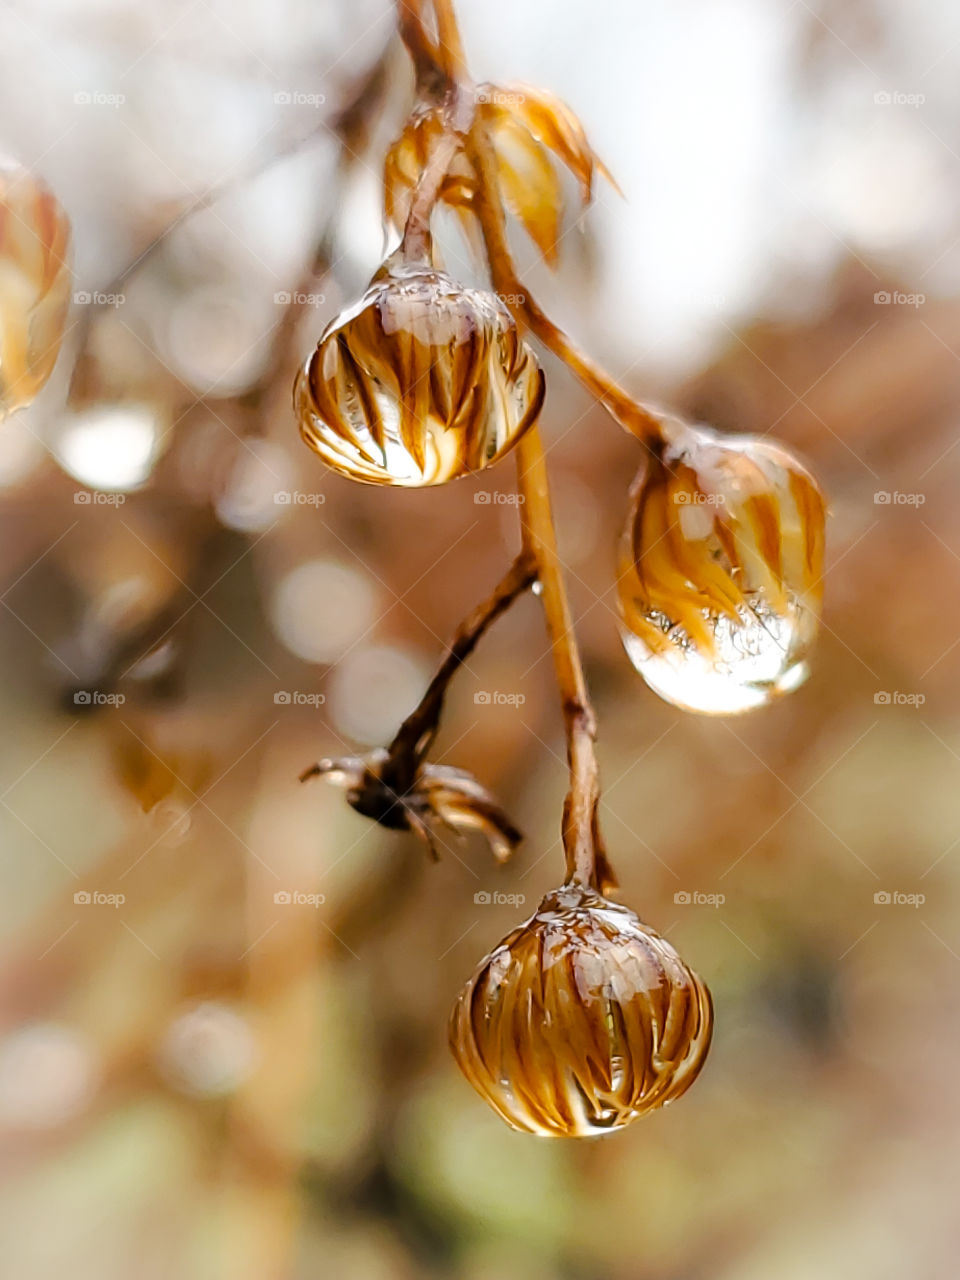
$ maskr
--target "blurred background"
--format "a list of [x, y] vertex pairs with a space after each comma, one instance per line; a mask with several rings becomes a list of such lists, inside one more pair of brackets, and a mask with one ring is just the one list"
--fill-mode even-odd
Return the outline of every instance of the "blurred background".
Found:
[[[556, 276], [517, 238], [524, 280], [549, 311], [636, 393], [730, 431], [770, 432], [802, 452], [824, 482], [832, 507], [825, 626], [813, 677], [801, 692], [750, 719], [695, 719], [657, 700], [628, 664], [615, 630], [614, 549], [638, 450], [549, 357], [545, 426], [561, 547], [601, 726], [605, 829], [627, 903], [670, 938], [713, 988], [718, 1026], [709, 1066], [684, 1101], [606, 1140], [560, 1143], [513, 1134], [472, 1094], [446, 1052], [447, 1010], [478, 959], [560, 879], [559, 808], [566, 785], [561, 727], [537, 600], [524, 599], [495, 628], [455, 684], [435, 758], [473, 771], [497, 792], [528, 837], [511, 866], [496, 870], [482, 844], [454, 845], [432, 866], [415, 841], [366, 824], [333, 789], [296, 778], [316, 758], [380, 746], [418, 699], [457, 621], [498, 579], [518, 545], [512, 462], [435, 492], [390, 492], [341, 481], [299, 443], [288, 401], [292, 374], [331, 317], [361, 289], [381, 257], [380, 162], [411, 104], [411, 78], [385, 0], [166, 0], [8, 0], [0, 10], [1, 147], [50, 182], [74, 222], [75, 299], [56, 375], [35, 404], [0, 428], [0, 817], [5, 885], [0, 901], [0, 1253], [15, 1280], [335, 1277], [465, 1280], [934, 1280], [956, 1275], [960, 962], [959, 684], [960, 426], [960, 13], [944, 0], [678, 0], [460, 0], [464, 36], [477, 77], [542, 84], [571, 103], [626, 195], [601, 185], [589, 214], [571, 218]], [[449, 270], [474, 278], [466, 247], [451, 231], [444, 241]]]

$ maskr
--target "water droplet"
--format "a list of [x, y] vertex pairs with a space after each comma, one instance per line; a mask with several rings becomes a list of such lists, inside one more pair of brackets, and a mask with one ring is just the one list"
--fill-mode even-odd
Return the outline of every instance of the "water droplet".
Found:
[[738, 611], [737, 621], [728, 616], [704, 614], [712, 634], [714, 654], [705, 654], [679, 626], [673, 626], [665, 616], [651, 611], [645, 619], [663, 633], [669, 644], [655, 652], [639, 636], [622, 626], [621, 636], [630, 661], [655, 693], [682, 709], [708, 714], [729, 715], [759, 708], [802, 684], [808, 673], [806, 657], [816, 632], [816, 617], [793, 598], [783, 614], [772, 611], [759, 596]]

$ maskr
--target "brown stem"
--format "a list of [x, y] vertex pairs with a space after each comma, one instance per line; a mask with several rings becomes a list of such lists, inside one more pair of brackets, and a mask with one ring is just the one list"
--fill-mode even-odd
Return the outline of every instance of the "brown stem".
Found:
[[429, 749], [438, 729], [447, 688], [452, 678], [470, 655], [487, 630], [538, 577], [537, 566], [526, 547], [489, 597], [474, 609], [460, 625], [445, 657], [419, 704], [403, 723], [387, 752], [401, 773], [409, 769], [412, 775]]
[[[545, 459], [538, 431], [533, 427], [518, 445], [518, 481], [523, 498], [522, 525], [525, 551], [536, 565], [553, 653], [557, 682], [562, 697], [571, 785], [565, 802], [562, 831], [568, 880], [603, 891], [617, 884], [604, 850], [598, 824], [599, 774], [595, 748], [596, 720], [586, 686], [557, 553]], [[518, 320], [527, 324], [548, 348], [555, 351], [622, 424], [642, 437], [659, 432], [659, 420], [635, 403], [602, 369], [581, 353], [526, 293], [515, 272], [508, 246], [504, 211], [500, 200], [496, 159], [482, 117], [474, 112], [463, 143], [477, 175], [475, 206], [486, 249], [493, 285], [501, 293], [523, 297]], [[433, 0], [439, 40], [436, 50], [442, 70], [461, 91], [469, 84], [452, 0]], [[414, 713], [412, 729], [400, 731], [423, 736]], [[401, 14], [409, 5], [408, 0], [400, 0]]]
[[467, 69], [462, 42], [452, 0], [432, 0], [436, 17], [439, 46], [438, 51], [441, 62], [451, 79], [463, 83], [467, 77]]
[[517, 274], [509, 247], [505, 217], [498, 193], [498, 173], [496, 157], [483, 118], [477, 114], [467, 140], [467, 153], [477, 174], [478, 184], [475, 206], [487, 250], [493, 284], [499, 294], [517, 300], [512, 308], [545, 346], [564, 362], [591, 393], [620, 424], [641, 439], [659, 437], [661, 424], [658, 416], [635, 401], [599, 364], [578, 348], [565, 332], [550, 319], [533, 298]]
[[602, 891], [616, 884], [604, 850], [598, 824], [599, 772], [595, 751], [596, 719], [587, 689], [558, 557], [545, 458], [537, 427], [528, 431], [518, 446], [518, 485], [524, 500], [521, 515], [524, 543], [536, 560], [545, 616], [551, 641], [556, 677], [562, 700], [571, 784], [564, 806], [562, 835], [567, 866], [567, 879]]

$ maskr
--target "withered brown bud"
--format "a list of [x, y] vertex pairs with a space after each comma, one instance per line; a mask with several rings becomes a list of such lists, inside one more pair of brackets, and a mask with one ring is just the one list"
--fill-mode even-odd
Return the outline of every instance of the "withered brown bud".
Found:
[[757, 437], [724, 437], [708, 429], [671, 422], [664, 426], [664, 437], [644, 463], [632, 490], [630, 511], [622, 542], [618, 584], [624, 644], [633, 664], [656, 693], [686, 710], [729, 715], [758, 707], [801, 684], [808, 673], [807, 658], [817, 632], [822, 596], [826, 503], [814, 478], [784, 447]]
[[454, 1005], [450, 1025], [450, 1047], [467, 1080], [505, 1121], [517, 1130], [553, 1137], [591, 1136], [615, 1130], [680, 1096], [694, 1082], [707, 1056], [712, 1031], [712, 1007], [708, 989], [668, 942], [640, 921], [632, 911], [572, 882], [545, 896], [536, 914], [509, 935], [482, 962]]
[[0, 417], [32, 402], [50, 376], [60, 349], [70, 297], [71, 275], [69, 268], [70, 224], [58, 200], [42, 181], [13, 161], [0, 160]]
[[463, 287], [427, 264], [407, 264], [395, 257], [382, 268], [359, 303], [330, 324], [298, 377], [293, 395], [302, 437], [328, 465], [347, 477], [366, 482], [410, 487], [439, 484], [480, 469], [502, 457], [537, 418], [544, 398], [544, 378], [533, 352], [522, 342], [511, 314], [493, 293]]

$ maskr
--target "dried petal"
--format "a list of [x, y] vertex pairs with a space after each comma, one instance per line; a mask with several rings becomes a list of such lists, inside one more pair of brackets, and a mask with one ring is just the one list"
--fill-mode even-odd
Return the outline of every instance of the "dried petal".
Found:
[[11, 161], [0, 161], [0, 417], [31, 402], [48, 380], [59, 353], [70, 296], [71, 276], [67, 261], [70, 244], [70, 226], [66, 214], [48, 187], [30, 172]]
[[545, 897], [535, 915], [505, 938], [480, 965], [457, 999], [450, 1020], [450, 1046], [459, 1066], [475, 1090], [512, 1128], [551, 1137], [577, 1137], [608, 1133], [679, 1097], [695, 1080], [707, 1057], [713, 1025], [709, 990], [666, 940], [642, 923], [633, 912], [578, 884], [569, 884]]
[[465, 288], [431, 267], [390, 260], [375, 278], [360, 303], [330, 325], [299, 375], [293, 392], [302, 438], [337, 472], [364, 482], [414, 487], [439, 484], [490, 465], [507, 453], [538, 416], [544, 397], [544, 378], [533, 352], [519, 339], [513, 317], [492, 293]]
[[487, 840], [497, 861], [506, 862], [523, 837], [491, 795], [469, 772], [450, 767], [425, 764], [418, 766], [412, 778], [400, 776], [396, 762], [386, 749], [377, 749], [365, 757], [349, 757], [322, 760], [305, 772], [300, 780], [320, 775], [346, 790], [348, 802], [360, 813], [390, 829], [410, 830], [422, 840], [434, 858], [439, 856], [440, 832], [443, 827], [458, 836], [464, 831], [479, 830]]
[[686, 709], [726, 715], [761, 706], [777, 695], [796, 688], [807, 675], [806, 659], [816, 634], [822, 598], [825, 503], [816, 481], [783, 447], [753, 436], [724, 438], [710, 430], [671, 423], [662, 446], [644, 463], [632, 492], [631, 508], [622, 543], [619, 589], [623, 642], [632, 661], [650, 686], [664, 698]]

